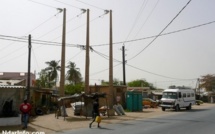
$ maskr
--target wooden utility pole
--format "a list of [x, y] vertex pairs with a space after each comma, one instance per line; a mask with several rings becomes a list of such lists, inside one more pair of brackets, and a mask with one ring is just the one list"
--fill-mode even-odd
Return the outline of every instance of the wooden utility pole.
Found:
[[65, 95], [64, 89], [65, 81], [65, 50], [66, 34], [66, 10], [64, 7], [63, 12], [63, 25], [62, 40], [62, 45], [61, 60], [61, 70], [60, 85], [60, 95], [61, 97]]
[[30, 75], [31, 61], [31, 46], [32, 48], [31, 43], [31, 35], [29, 35], [28, 40], [28, 50], [29, 48], [28, 55], [28, 71], [27, 84], [26, 93], [26, 97], [25, 100], [26, 98], [29, 102], [30, 96], [30, 78], [31, 80]]
[[86, 61], [85, 66], [85, 93], [89, 93], [89, 71], [90, 65], [89, 50], [89, 9], [87, 9], [87, 21], [86, 36], [86, 57], [85, 61], [86, 59], [85, 63]]
[[126, 85], [126, 80], [125, 67], [125, 62], [126, 64], [125, 57], [125, 48], [123, 44], [122, 49], [122, 53], [123, 67], [123, 85]]

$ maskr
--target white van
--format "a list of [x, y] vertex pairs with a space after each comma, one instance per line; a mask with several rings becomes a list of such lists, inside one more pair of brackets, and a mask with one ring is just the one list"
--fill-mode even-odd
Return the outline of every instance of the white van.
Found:
[[181, 107], [182, 108], [187, 108], [185, 109], [190, 110], [195, 103], [195, 94], [194, 90], [190, 89], [167, 89], [163, 91], [163, 95], [162, 97], [160, 106], [161, 106], [163, 111], [165, 111], [167, 109], [175, 109], [175, 111], [179, 111]]

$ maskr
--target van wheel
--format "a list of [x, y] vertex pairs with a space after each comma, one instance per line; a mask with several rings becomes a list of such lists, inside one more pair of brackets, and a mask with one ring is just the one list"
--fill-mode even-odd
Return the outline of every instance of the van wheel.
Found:
[[192, 105], [190, 103], [188, 107], [186, 107], [187, 110], [191, 110], [192, 109]]
[[162, 111], [165, 111], [165, 107], [162, 107]]
[[175, 111], [179, 111], [180, 110], [179, 105], [176, 105], [175, 110]]

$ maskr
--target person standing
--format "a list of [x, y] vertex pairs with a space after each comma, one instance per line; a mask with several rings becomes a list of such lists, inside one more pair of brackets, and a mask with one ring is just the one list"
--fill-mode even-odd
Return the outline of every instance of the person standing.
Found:
[[[90, 122], [89, 127], [90, 129], [93, 123], [94, 122], [95, 122], [97, 116], [100, 116], [99, 111], [99, 100], [100, 99], [96, 98], [93, 103], [93, 107], [92, 114], [93, 119], [91, 123]], [[100, 123], [99, 121], [97, 127], [100, 128]]]
[[21, 128], [26, 129], [27, 127], [30, 113], [32, 107], [31, 106], [27, 101], [25, 98], [24, 102], [20, 105], [20, 110], [22, 114], [22, 117], [23, 127]]

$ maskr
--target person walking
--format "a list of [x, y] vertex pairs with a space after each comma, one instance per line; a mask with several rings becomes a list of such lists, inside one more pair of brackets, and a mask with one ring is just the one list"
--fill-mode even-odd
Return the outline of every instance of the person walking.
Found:
[[[99, 100], [100, 99], [96, 98], [93, 103], [93, 107], [92, 114], [93, 119], [91, 123], [90, 122], [89, 127], [90, 129], [93, 123], [94, 122], [95, 122], [97, 116], [100, 116], [99, 111]], [[97, 127], [100, 128], [100, 123], [99, 121]]]
[[26, 129], [28, 124], [29, 117], [30, 113], [32, 107], [31, 106], [27, 101], [27, 99], [23, 100], [25, 101], [20, 105], [20, 110], [22, 114], [22, 119], [23, 125], [22, 129]]

